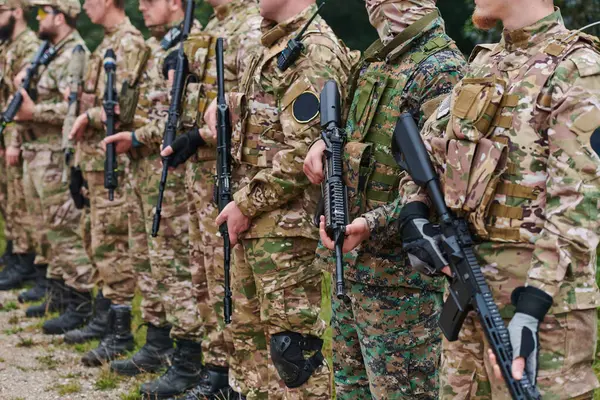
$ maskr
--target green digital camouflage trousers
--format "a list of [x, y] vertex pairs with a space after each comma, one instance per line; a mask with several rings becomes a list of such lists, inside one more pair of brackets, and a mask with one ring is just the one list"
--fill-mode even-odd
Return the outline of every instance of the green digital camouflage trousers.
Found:
[[108, 197], [108, 190], [104, 188], [104, 171], [83, 171], [84, 179], [88, 182], [90, 205], [91, 229], [91, 245], [93, 256], [98, 272], [98, 284], [106, 298], [110, 299], [114, 304], [123, 305], [130, 305], [135, 291], [135, 275], [129, 255], [127, 213], [125, 190], [124, 173], [119, 173], [118, 177], [119, 185], [114, 194], [114, 200], [110, 201]]
[[199, 314], [205, 334], [205, 339], [202, 343], [203, 356], [205, 364], [224, 367], [229, 366], [229, 357], [233, 350], [231, 335], [225, 324], [223, 311], [224, 289], [224, 263], [223, 240], [218, 234], [218, 228], [215, 223], [218, 213], [218, 209], [214, 202], [214, 177], [216, 165], [216, 161], [197, 161], [186, 163], [186, 186], [188, 194], [188, 203], [190, 243], [190, 264], [192, 279], [195, 285], [200, 289], [198, 306]]
[[35, 237], [36, 251], [45, 257], [49, 264], [47, 274], [50, 279], [64, 280], [67, 285], [82, 293], [90, 290], [94, 287], [93, 276], [95, 268], [84, 247], [82, 224], [82, 211], [76, 208], [69, 191], [68, 182], [62, 182], [64, 159], [64, 153], [60, 151], [52, 151], [48, 150], [34, 151], [24, 150], [23, 154], [24, 162], [24, 177], [23, 181], [27, 210], [27, 218], [22, 222]]
[[314, 266], [315, 251], [317, 242], [311, 239], [295, 237], [285, 238], [244, 239], [236, 248], [233, 275], [234, 309], [231, 328], [235, 351], [231, 359], [230, 383], [235, 390], [242, 393], [249, 399], [332, 399], [331, 370], [327, 362], [315, 371], [309, 381], [302, 386], [294, 389], [287, 388], [279, 376], [270, 357], [269, 342], [273, 334], [289, 331], [322, 337], [327, 323], [320, 317], [322, 296], [322, 271]]
[[438, 369], [441, 346], [441, 334], [437, 325], [442, 298], [441, 293], [424, 291], [407, 287], [377, 286], [352, 282], [346, 279], [346, 291], [349, 301], [343, 301], [332, 295], [333, 313], [332, 319], [335, 386], [337, 399], [344, 400], [376, 399], [380, 400], [405, 399], [436, 399], [438, 392]]
[[[590, 309], [558, 314], [548, 314], [540, 326], [539, 335], [540, 351], [537, 384], [544, 400], [585, 399], [593, 399], [593, 390], [599, 386], [592, 365], [594, 359], [597, 339], [597, 309]], [[477, 315], [472, 311], [467, 317], [456, 342], [449, 342], [444, 339], [442, 355], [441, 380], [441, 398], [446, 399], [507, 400], [511, 398], [504, 383], [495, 378], [486, 355], [490, 348]], [[506, 319], [505, 325], [511, 321]]]
[[201, 340], [204, 334], [198, 312], [199, 288], [193, 284], [189, 263], [189, 222], [186, 193], [184, 183], [185, 170], [181, 168], [169, 173], [162, 206], [160, 229], [156, 238], [152, 237], [151, 233], [159, 189], [159, 182], [162, 170], [161, 158], [157, 155], [151, 155], [139, 161], [139, 168], [135, 172], [142, 204], [142, 215], [145, 227], [149, 258], [151, 269], [149, 274], [140, 270], [138, 286], [143, 294], [142, 311], [144, 320], [158, 326], [168, 323], [172, 325], [171, 336], [175, 338], [193, 340]]

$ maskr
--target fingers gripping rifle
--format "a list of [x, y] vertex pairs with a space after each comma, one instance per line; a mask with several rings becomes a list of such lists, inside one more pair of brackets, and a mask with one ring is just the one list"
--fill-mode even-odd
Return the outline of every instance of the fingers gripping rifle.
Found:
[[347, 190], [343, 178], [343, 150], [346, 140], [346, 133], [341, 127], [340, 95], [335, 81], [331, 80], [326, 83], [321, 95], [321, 108], [320, 112], [322, 132], [321, 136], [326, 145], [325, 156], [325, 180], [322, 186], [326, 224], [326, 231], [328, 235], [335, 243], [336, 263], [336, 296], [340, 299], [345, 299], [343, 260], [343, 245], [345, 237], [345, 229], [348, 222], [348, 209]]
[[[106, 138], [115, 134], [115, 128], [116, 120], [115, 109], [117, 104], [116, 81], [115, 72], [116, 74], [116, 55], [112, 49], [108, 49], [105, 54], [104, 61], [104, 67], [106, 75], [106, 84], [104, 96], [103, 106], [106, 116]], [[118, 186], [118, 171], [116, 150], [115, 143], [106, 144], [106, 154], [104, 176], [104, 187], [109, 191], [109, 200], [114, 201], [114, 192]]]
[[440, 328], [449, 341], [456, 341], [468, 312], [476, 310], [487, 338], [497, 359], [504, 379], [513, 398], [518, 400], [541, 399], [538, 389], [530, 381], [526, 372], [520, 381], [514, 379], [511, 372], [512, 368], [513, 354], [509, 335], [474, 252], [474, 242], [470, 234], [467, 222], [461, 218], [456, 218], [447, 207], [440, 184], [416, 125], [410, 114], [403, 114], [396, 125], [393, 142], [395, 156], [401, 167], [409, 173], [415, 183], [426, 190], [440, 219], [440, 224], [443, 235], [443, 251], [453, 273], [448, 298], [443, 307], [439, 322]]
[[[231, 139], [232, 131], [230, 114], [228, 105], [225, 98], [224, 61], [223, 62], [224, 44], [222, 38], [218, 38], [216, 45], [218, 94], [217, 99], [217, 196], [218, 207], [220, 212], [232, 201], [231, 180]], [[227, 324], [231, 323], [232, 305], [232, 295], [230, 281], [231, 245], [227, 225], [227, 223], [223, 223], [219, 228], [221, 234], [224, 242], [224, 272], [225, 278], [224, 319]]]
[[[32, 87], [33, 81], [41, 65], [47, 65], [54, 56], [54, 50], [50, 46], [49, 41], [43, 41], [29, 66], [26, 75], [20, 88], [24, 89], [31, 97], [33, 88]], [[23, 101], [23, 97], [19, 89], [15, 94], [10, 103], [0, 118], [0, 138], [2, 138], [3, 133], [7, 125], [13, 121], [21, 106]]]
[[[168, 113], [168, 117], [163, 137], [163, 148], [170, 146], [174, 141], [180, 121], [182, 99], [185, 88], [185, 75], [186, 58], [184, 50], [184, 42], [188, 39], [193, 25], [195, 2], [194, 0], [187, 0], [185, 15], [182, 34], [180, 40], [180, 44], [177, 55], [177, 66], [175, 72], [174, 82], [171, 91], [171, 101]], [[162, 207], [168, 172], [170, 157], [162, 157], [163, 168], [159, 185], [159, 190], [157, 203], [151, 233], [153, 237], [157, 237], [160, 226]]]

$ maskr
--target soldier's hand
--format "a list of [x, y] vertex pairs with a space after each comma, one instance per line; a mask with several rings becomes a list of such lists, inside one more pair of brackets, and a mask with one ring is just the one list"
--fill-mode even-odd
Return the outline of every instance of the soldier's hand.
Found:
[[112, 143], [116, 143], [116, 150], [117, 154], [127, 153], [133, 146], [133, 138], [132, 132], [128, 131], [123, 131], [125, 132], [120, 132], [113, 135], [105, 138], [101, 143], [103, 150], [106, 151], [106, 145]]
[[205, 112], [204, 116], [204, 120], [206, 125], [209, 129], [212, 135], [216, 138], [217, 136], [217, 100], [213, 98], [213, 100], [208, 107]]
[[239, 235], [249, 229], [251, 221], [251, 219], [243, 214], [235, 202], [232, 201], [221, 211], [216, 220], [217, 227], [227, 222], [227, 226], [231, 244], [233, 247], [237, 244]]
[[[342, 249], [343, 253], [348, 253], [370, 237], [370, 230], [365, 218], [360, 217], [355, 219], [352, 223], [346, 226], [344, 244]], [[335, 242], [326, 234], [325, 217], [321, 215], [320, 219], [319, 230], [321, 241], [328, 249], [333, 250], [335, 249]]]
[[[101, 121], [103, 125], [106, 125], [107, 117], [105, 110], [102, 107], [101, 114]], [[117, 103], [114, 110], [115, 114], [117, 117], [120, 116], [120, 107], [118, 103]], [[121, 125], [116, 117], [115, 128], [117, 128]]]
[[25, 89], [21, 88], [20, 90], [23, 100], [18, 112], [15, 116], [15, 121], [31, 121], [33, 118], [33, 112], [35, 104]]
[[316, 184], [320, 184], [324, 181], [323, 160], [323, 154], [326, 148], [326, 143], [322, 140], [317, 140], [311, 147], [304, 161], [303, 170], [305, 174], [308, 178], [311, 183]]
[[184, 163], [197, 152], [199, 148], [205, 146], [206, 143], [200, 134], [198, 128], [194, 128], [191, 130], [178, 136], [173, 142], [171, 146], [167, 146], [161, 153], [161, 157], [169, 157], [169, 167], [175, 168]]
[[24, 70], [20, 71], [15, 77], [13, 81], [13, 83], [15, 86], [16, 87], [20, 87], [26, 77], [27, 71], [25, 68]]
[[15, 166], [19, 165], [20, 159], [20, 155], [21, 151], [18, 147], [9, 146], [6, 151], [6, 164], [9, 166]]
[[80, 141], [84, 138], [83, 137], [84, 133], [88, 126], [89, 122], [88, 115], [85, 113], [78, 116], [73, 125], [69, 134], [69, 140]]

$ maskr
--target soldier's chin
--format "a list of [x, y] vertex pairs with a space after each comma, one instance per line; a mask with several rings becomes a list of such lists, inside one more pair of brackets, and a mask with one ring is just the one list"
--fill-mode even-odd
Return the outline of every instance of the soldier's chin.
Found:
[[475, 27], [482, 30], [488, 30], [492, 29], [497, 26], [498, 19], [494, 18], [487, 17], [480, 14], [476, 11], [473, 15], [472, 17], [472, 21]]

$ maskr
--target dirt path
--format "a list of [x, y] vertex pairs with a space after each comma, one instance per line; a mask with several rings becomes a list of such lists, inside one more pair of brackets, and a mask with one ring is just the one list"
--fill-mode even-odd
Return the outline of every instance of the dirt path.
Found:
[[25, 318], [25, 306], [17, 302], [17, 291], [14, 292], [0, 292], [0, 375], [0, 400], [29, 399], [33, 400], [78, 399], [108, 399], [133, 400], [139, 398], [136, 394], [139, 383], [148, 380], [148, 376], [133, 378], [122, 378], [110, 373], [107, 367], [101, 368], [87, 368], [80, 363], [80, 357], [95, 344], [70, 346], [63, 343], [62, 336], [52, 336], [44, 335], [41, 330], [42, 320]]

